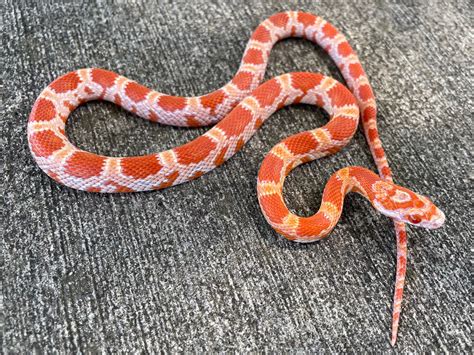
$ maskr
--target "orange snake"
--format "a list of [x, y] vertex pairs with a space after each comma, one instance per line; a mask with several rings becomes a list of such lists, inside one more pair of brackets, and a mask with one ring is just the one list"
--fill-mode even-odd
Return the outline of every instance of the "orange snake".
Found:
[[[375, 99], [367, 77], [356, 55], [343, 35], [329, 23], [317, 16], [302, 12], [286, 12], [271, 16], [257, 27], [246, 47], [240, 67], [230, 82], [214, 92], [198, 97], [176, 97], [154, 91], [115, 73], [95, 68], [77, 70], [62, 76], [46, 87], [35, 102], [28, 123], [28, 140], [33, 157], [41, 168], [53, 179], [75, 189], [105, 193], [156, 190], [192, 180], [222, 164], [241, 148], [272, 113], [284, 106], [301, 103], [320, 106], [329, 113], [330, 119], [325, 126], [288, 137], [274, 147], [264, 159], [258, 175], [258, 199], [265, 218], [277, 232], [289, 239], [299, 242], [311, 242], [325, 237], [335, 226], [342, 212], [344, 196], [349, 192], [356, 192], [367, 198], [377, 210], [394, 219], [397, 238], [397, 267], [392, 322], [392, 345], [396, 341], [406, 269], [407, 252], [405, 222], [427, 228], [438, 228], [444, 223], [444, 214], [427, 198], [394, 184], [377, 129]], [[133, 157], [110, 157], [89, 153], [74, 146], [65, 135], [65, 124], [70, 113], [79, 105], [90, 100], [105, 100], [110, 101], [143, 118], [163, 124], [194, 127], [215, 124], [210, 130], [188, 143], [159, 153]], [[286, 206], [282, 196], [284, 180], [291, 170], [301, 164], [339, 151], [350, 141], [358, 126], [359, 116], [380, 176], [364, 168], [355, 166], [343, 168], [332, 175], [325, 188], [320, 209], [314, 216], [304, 218], [291, 213]], [[302, 37], [320, 45], [336, 63], [346, 82], [349, 89], [332, 78], [312, 73], [292, 73], [281, 75], [261, 84], [271, 49], [276, 42], [286, 37]]]

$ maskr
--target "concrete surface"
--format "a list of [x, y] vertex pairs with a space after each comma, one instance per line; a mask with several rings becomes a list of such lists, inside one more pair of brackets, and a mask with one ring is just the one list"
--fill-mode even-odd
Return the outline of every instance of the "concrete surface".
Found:
[[[56, 77], [74, 69], [94, 66], [110, 69], [162, 92], [187, 95], [207, 93], [228, 81], [237, 69], [245, 45], [253, 29], [268, 16], [281, 10], [300, 9], [322, 15], [342, 31], [356, 50], [370, 78], [378, 100], [381, 135], [398, 182], [432, 197], [447, 214], [447, 225], [437, 232], [410, 228], [407, 284], [397, 352], [472, 352], [472, 317], [469, 257], [472, 246], [472, 129], [472, 1], [327, 1], [221, 2], [208, 0], [158, 3], [134, 1], [61, 2], [4, 0], [0, 5], [1, 42], [0, 73], [2, 171], [2, 348], [4, 353], [136, 351], [210, 352], [225, 351], [388, 352], [395, 255], [394, 235], [391, 221], [377, 213], [360, 196], [349, 196], [340, 224], [327, 240], [309, 245], [292, 244], [277, 235], [264, 220], [256, 200], [256, 176], [263, 157], [278, 142], [290, 134], [322, 125], [326, 118], [321, 110], [310, 107], [290, 107], [275, 114], [237, 156], [220, 168], [192, 182], [160, 192], [116, 195], [100, 195], [75, 191], [56, 184], [40, 171], [29, 154], [25, 132], [27, 117], [38, 93]], [[108, 103], [89, 103], [73, 113], [67, 129], [77, 146], [103, 154], [128, 155], [149, 153], [184, 143], [206, 130], [180, 129], [150, 124]], [[338, 155], [300, 167], [288, 179], [284, 192], [290, 207], [303, 216], [317, 211], [323, 187], [331, 173], [352, 163], [375, 168], [360, 131], [351, 144]], [[318, 71], [340, 78], [332, 61], [310, 42], [290, 40], [278, 44], [271, 56], [267, 78], [289, 71]]]

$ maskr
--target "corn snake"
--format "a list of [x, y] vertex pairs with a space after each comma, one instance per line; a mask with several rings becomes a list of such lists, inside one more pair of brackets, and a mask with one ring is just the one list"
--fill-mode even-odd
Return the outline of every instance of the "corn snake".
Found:
[[[283, 106], [302, 103], [320, 106], [329, 113], [330, 119], [325, 126], [288, 137], [273, 148], [263, 161], [258, 175], [257, 190], [259, 203], [266, 219], [277, 232], [294, 241], [309, 242], [323, 238], [334, 228], [341, 214], [344, 197], [350, 191], [356, 192], [369, 199], [376, 209], [394, 219], [397, 239], [397, 265], [392, 320], [392, 345], [396, 340], [405, 278], [407, 253], [405, 222], [428, 228], [438, 228], [445, 222], [443, 214], [429, 199], [392, 183], [392, 175], [377, 131], [375, 98], [367, 77], [356, 55], [343, 35], [330, 24], [318, 16], [301, 12], [286, 12], [271, 16], [257, 27], [246, 47], [240, 67], [230, 82], [214, 92], [198, 97], [177, 97], [156, 92], [113, 72], [95, 68], [83, 69], [71, 72], [57, 79], [44, 89], [34, 104], [28, 123], [28, 139], [31, 152], [38, 165], [53, 179], [75, 189], [106, 193], [157, 190], [192, 180], [222, 164], [239, 150], [271, 114]], [[70, 113], [78, 106], [90, 100], [104, 100], [112, 102], [145, 119], [169, 125], [193, 127], [216, 124], [209, 131], [189, 143], [159, 153], [135, 157], [109, 157], [93, 154], [76, 148], [65, 135], [65, 124]], [[303, 218], [291, 213], [286, 206], [282, 196], [284, 180], [291, 170], [303, 163], [338, 152], [350, 141], [358, 126], [359, 116], [380, 176], [366, 169], [354, 166], [341, 169], [331, 176], [325, 188], [320, 209], [314, 216]], [[349, 89], [331, 78], [315, 73], [292, 73], [281, 75], [261, 84], [271, 50], [275, 42], [288, 37], [303, 37], [321, 46], [336, 63], [346, 82]]]

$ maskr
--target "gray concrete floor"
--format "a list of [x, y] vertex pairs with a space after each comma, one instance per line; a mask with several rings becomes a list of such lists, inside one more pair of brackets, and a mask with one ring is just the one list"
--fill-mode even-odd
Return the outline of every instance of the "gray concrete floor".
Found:
[[[262, 159], [272, 146], [288, 135], [322, 125], [326, 118], [321, 110], [304, 106], [284, 109], [275, 114], [237, 156], [223, 166], [193, 182], [159, 192], [116, 195], [102, 195], [79, 192], [58, 185], [41, 172], [29, 154], [25, 131], [28, 114], [38, 93], [57, 76], [77, 68], [94, 66], [110, 69], [160, 91], [185, 95], [202, 94], [221, 86], [234, 75], [250, 33], [263, 19], [280, 10], [301, 9], [324, 16], [345, 34], [358, 53], [377, 95], [381, 133], [397, 182], [432, 197], [447, 214], [447, 225], [437, 232], [410, 228], [407, 284], [397, 352], [441, 351], [471, 352], [472, 323], [468, 258], [472, 244], [472, 76], [472, 1], [306, 1], [297, 5], [289, 1], [259, 2], [200, 1], [153, 3], [121, 1], [115, 7], [104, 2], [48, 4], [47, 2], [5, 0], [0, 5], [1, 47], [0, 70], [2, 172], [2, 347], [4, 353], [43, 352], [149, 351], [252, 351], [391, 352], [389, 341], [391, 300], [394, 280], [395, 246], [391, 221], [375, 212], [360, 196], [349, 196], [340, 223], [328, 239], [309, 245], [298, 245], [280, 238], [264, 220], [256, 199], [256, 177]], [[169, 128], [145, 122], [108, 103], [89, 103], [74, 112], [67, 129], [76, 145], [101, 154], [128, 155], [150, 153], [188, 141], [206, 130]], [[310, 215], [318, 209], [324, 184], [333, 171], [353, 163], [375, 169], [360, 131], [350, 145], [337, 155], [300, 167], [290, 175], [284, 191], [288, 204], [300, 215]], [[341, 79], [333, 63], [318, 47], [301, 40], [288, 40], [277, 45], [271, 56], [267, 78], [290, 71], [319, 71]]]

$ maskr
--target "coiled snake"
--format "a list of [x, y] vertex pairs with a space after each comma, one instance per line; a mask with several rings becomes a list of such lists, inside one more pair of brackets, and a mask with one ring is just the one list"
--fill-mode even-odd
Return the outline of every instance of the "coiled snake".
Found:
[[[284, 12], [272, 16], [259, 25], [249, 40], [239, 70], [230, 82], [214, 92], [198, 97], [176, 97], [154, 91], [113, 72], [97, 68], [81, 69], [61, 76], [44, 89], [34, 104], [28, 123], [28, 140], [33, 157], [44, 172], [58, 182], [75, 189], [106, 193], [157, 190], [192, 180], [222, 164], [241, 148], [272, 113], [284, 106], [300, 103], [316, 105], [327, 111], [331, 119], [325, 126], [288, 137], [273, 148], [264, 159], [259, 172], [257, 185], [258, 199], [265, 218], [276, 231], [292, 241], [311, 242], [325, 237], [335, 226], [342, 212], [344, 196], [349, 192], [356, 192], [367, 198], [378, 211], [394, 219], [397, 239], [397, 267], [392, 322], [392, 345], [396, 341], [406, 269], [407, 252], [405, 222], [427, 228], [438, 228], [444, 223], [444, 214], [427, 198], [394, 184], [377, 129], [375, 99], [367, 77], [355, 53], [343, 35], [329, 23], [317, 16], [302, 12]], [[65, 124], [70, 113], [79, 105], [90, 100], [103, 100], [110, 101], [145, 119], [169, 125], [194, 127], [215, 124], [210, 130], [188, 143], [159, 153], [132, 157], [107, 157], [84, 151], [74, 146], [65, 135]], [[286, 206], [282, 196], [284, 180], [290, 171], [300, 164], [338, 152], [350, 141], [358, 126], [359, 116], [380, 176], [364, 168], [355, 166], [343, 168], [332, 175], [324, 190], [320, 209], [314, 216], [304, 218], [291, 213]], [[336, 63], [346, 82], [349, 89], [333, 79], [320, 74], [297, 72], [281, 75], [261, 84], [272, 47], [278, 41], [288, 37], [302, 37], [320, 45]]]

